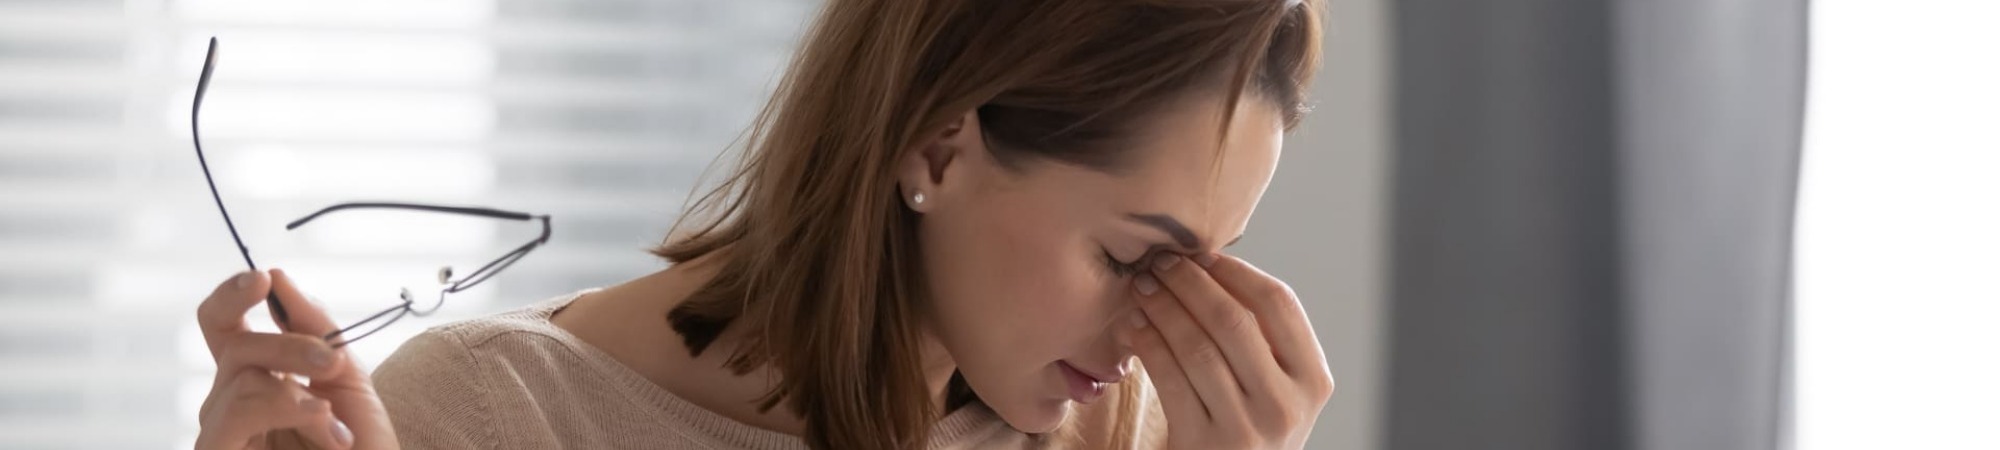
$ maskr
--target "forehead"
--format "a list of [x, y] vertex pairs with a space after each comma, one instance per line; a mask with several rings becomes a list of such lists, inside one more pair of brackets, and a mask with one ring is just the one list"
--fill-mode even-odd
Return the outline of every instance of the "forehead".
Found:
[[[1273, 174], [1282, 147], [1283, 121], [1276, 107], [1253, 96], [1246, 96], [1230, 109], [1218, 95], [1177, 102], [1146, 123], [1134, 143], [1138, 146], [1131, 170], [1117, 177], [1115, 213], [1163, 214], [1177, 219], [1202, 240], [1206, 250], [1214, 250], [1240, 235]], [[1223, 112], [1234, 109], [1226, 135], [1222, 126]]]

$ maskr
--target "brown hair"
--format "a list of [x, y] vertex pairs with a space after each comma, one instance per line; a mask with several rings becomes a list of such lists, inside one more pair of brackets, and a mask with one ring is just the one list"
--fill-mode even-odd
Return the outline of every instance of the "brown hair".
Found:
[[[912, 448], [924, 446], [929, 427], [940, 418], [921, 372], [919, 345], [928, 292], [916, 246], [917, 214], [901, 206], [895, 163], [927, 137], [976, 108], [991, 153], [1008, 168], [1024, 171], [1028, 160], [1059, 161], [1115, 173], [1126, 160], [1123, 143], [1150, 110], [1200, 91], [1222, 92], [1231, 106], [1247, 91], [1283, 109], [1288, 129], [1305, 110], [1303, 92], [1317, 64], [1320, 37], [1319, 0], [831, 0], [825, 5], [777, 90], [742, 143], [746, 154], [718, 185], [692, 201], [657, 254], [677, 264], [715, 253], [722, 257], [715, 276], [670, 313], [667, 319], [697, 356], [727, 327], [740, 319], [758, 323], [727, 363], [740, 374], [767, 364], [785, 375], [760, 406], [768, 410], [782, 400], [805, 417], [805, 442], [816, 448]], [[1122, 383], [1120, 428], [1134, 424], [1136, 383]], [[953, 392], [970, 393], [955, 376]]]

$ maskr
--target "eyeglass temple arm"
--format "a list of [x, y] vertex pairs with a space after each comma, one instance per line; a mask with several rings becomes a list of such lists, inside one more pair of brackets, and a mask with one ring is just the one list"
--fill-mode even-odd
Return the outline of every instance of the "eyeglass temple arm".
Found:
[[194, 94], [192, 113], [195, 130], [198, 130], [198, 119], [201, 106], [213, 72], [217, 47], [217, 38], [211, 37], [207, 50], [204, 64], [198, 80], [197, 88]]
[[[215, 65], [217, 53], [217, 38], [211, 37], [204, 62], [195, 91], [191, 113], [191, 133], [199, 164], [216, 205], [222, 216], [228, 229], [244, 260], [251, 270], [256, 270], [257, 266], [249, 254], [247, 247], [242, 241], [225, 206], [222, 201], [205, 159], [205, 153], [202, 148], [199, 130], [199, 118], [202, 105]], [[274, 303], [273, 308], [281, 308]], [[278, 313], [282, 318], [283, 312]]]
[[483, 282], [501, 269], [511, 265], [521, 259], [530, 251], [537, 247], [546, 243], [550, 235], [550, 226], [548, 216], [544, 215], [536, 217], [542, 222], [542, 234], [535, 239], [486, 264], [456, 280], [452, 281], [442, 293], [455, 293]]
[[[359, 202], [333, 205], [310, 214], [287, 224], [285, 228], [291, 230], [301, 226], [321, 216], [337, 211], [349, 209], [399, 209], [462, 214], [493, 218], [525, 221], [545, 216], [480, 207], [463, 207], [383, 202]], [[545, 222], [544, 239], [548, 233]]]
[[313, 213], [287, 224], [286, 230], [294, 229], [320, 216], [345, 209], [400, 209], [473, 215], [485, 217], [516, 220], [539, 220], [541, 227], [540, 234], [535, 239], [497, 260], [488, 263], [454, 283], [448, 291], [453, 292], [468, 287], [466, 281], [482, 278], [498, 266], [509, 264], [527, 251], [548, 241], [552, 233], [549, 215], [543, 214], [539, 215], [479, 207], [462, 207], [383, 202], [358, 202], [333, 205]]
[[[208, 43], [204, 62], [195, 91], [191, 111], [191, 136], [203, 175], [217, 207], [246, 265], [253, 271], [258, 269], [224, 205], [207, 164], [201, 144], [199, 128], [201, 108], [216, 64], [218, 40], [212, 36]], [[265, 300], [269, 310], [280, 330], [289, 330], [289, 315], [276, 295], [276, 291], [272, 290], [267, 293]]]

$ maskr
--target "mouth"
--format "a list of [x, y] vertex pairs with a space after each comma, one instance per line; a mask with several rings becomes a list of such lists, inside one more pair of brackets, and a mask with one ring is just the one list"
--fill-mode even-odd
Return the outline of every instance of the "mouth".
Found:
[[1121, 366], [1113, 375], [1101, 375], [1101, 372], [1091, 372], [1077, 367], [1066, 361], [1058, 361], [1058, 367], [1063, 372], [1070, 398], [1080, 403], [1088, 404], [1102, 397], [1108, 385], [1121, 381], [1124, 376]]

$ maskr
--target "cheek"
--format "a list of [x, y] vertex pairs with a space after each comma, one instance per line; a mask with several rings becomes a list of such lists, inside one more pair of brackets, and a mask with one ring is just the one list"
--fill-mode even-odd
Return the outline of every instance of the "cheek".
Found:
[[948, 286], [936, 286], [940, 329], [936, 333], [972, 389], [1007, 422], [1020, 429], [1049, 431], [1067, 416], [1070, 405], [1064, 378], [1054, 364], [1058, 360], [1089, 355], [1102, 341], [1117, 281], [1097, 266], [1089, 242], [1060, 227], [1049, 228], [1030, 220], [989, 222], [973, 240], [947, 244], [955, 249], [941, 252], [963, 260], [951, 263], [957, 270]]
[[1050, 211], [1050, 201], [997, 196], [986, 201], [978, 211], [928, 224], [924, 245], [938, 316], [938, 335], [963, 370], [1012, 372], [1014, 377], [1090, 350], [1116, 306], [1112, 298], [1121, 282], [1100, 266], [1097, 243], [1076, 222]]
[[951, 277], [954, 281], [938, 299], [947, 309], [956, 310], [963, 320], [946, 333], [968, 332], [984, 335], [983, 344], [998, 346], [980, 353], [1011, 353], [1020, 358], [1059, 359], [1080, 347], [1093, 332], [1089, 325], [1097, 322], [1111, 281], [1096, 265], [1081, 237], [1028, 220], [992, 221], [978, 237], [973, 237], [956, 257], [964, 259], [954, 265], [965, 271]]
[[1024, 430], [1047, 430], [1060, 422], [1070, 408], [1065, 379], [1055, 364], [1056, 360], [1103, 355], [1109, 343], [1105, 333], [1128, 285], [1102, 268], [1099, 247], [1082, 220], [1061, 215], [1068, 205], [1061, 196], [998, 195], [982, 199], [977, 210], [957, 211], [950, 217], [928, 218], [921, 231], [925, 261], [932, 285], [935, 333], [972, 389], [1010, 424]]

